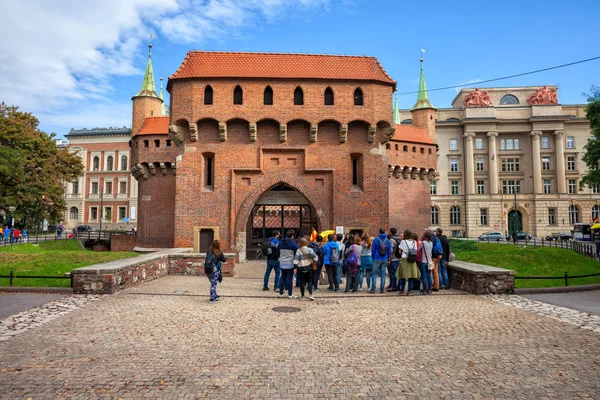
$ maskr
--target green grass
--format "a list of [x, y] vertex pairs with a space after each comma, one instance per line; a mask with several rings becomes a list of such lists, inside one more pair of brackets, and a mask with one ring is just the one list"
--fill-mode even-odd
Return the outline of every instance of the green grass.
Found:
[[[489, 244], [466, 241], [451, 240], [450, 244], [457, 260], [476, 263], [509, 269], [516, 271], [517, 276], [564, 276], [565, 271], [571, 276], [600, 273], [600, 262], [579, 254], [571, 250], [551, 247], [537, 247], [521, 245]], [[549, 287], [564, 286], [564, 279], [517, 280], [515, 283], [517, 288]], [[600, 283], [600, 276], [593, 277], [569, 279], [569, 286]]]
[[[50, 241], [37, 244], [28, 244], [0, 247], [0, 275], [9, 275], [11, 270], [17, 275], [50, 276], [60, 276], [76, 268], [135, 256], [139, 254], [132, 252], [95, 252], [83, 250], [77, 241], [71, 240], [63, 240], [61, 241]], [[44, 287], [69, 287], [71, 282], [67, 279], [13, 279], [13, 286]], [[0, 286], [9, 286], [9, 278], [0, 278]]]

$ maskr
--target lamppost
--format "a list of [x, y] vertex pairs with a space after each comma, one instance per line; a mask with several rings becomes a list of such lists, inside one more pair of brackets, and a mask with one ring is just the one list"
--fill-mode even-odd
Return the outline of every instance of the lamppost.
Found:
[[103, 222], [104, 217], [103, 216], [103, 196], [104, 188], [102, 188], [100, 194], [100, 208], [99, 213], [100, 211], [100, 225], [99, 230], [100, 234], [102, 232]]
[[14, 216], [13, 214], [16, 209], [16, 207], [14, 206], [10, 206], [9, 205], [8, 210], [10, 213], [10, 224], [14, 229]]

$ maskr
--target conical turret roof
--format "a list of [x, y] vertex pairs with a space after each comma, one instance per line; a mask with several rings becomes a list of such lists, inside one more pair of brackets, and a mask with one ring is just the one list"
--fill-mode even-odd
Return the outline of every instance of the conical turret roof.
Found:
[[424, 109], [428, 108], [435, 109], [435, 107], [429, 102], [424, 73], [423, 64], [423, 60], [421, 57], [420, 64], [420, 73], [419, 90], [417, 100], [415, 104], [412, 109], [413, 110], [420, 109]]
[[152, 61], [151, 56], [152, 44], [149, 44], [149, 48], [148, 59], [141, 90], [135, 96], [148, 96], [152, 97], [161, 98], [157, 94], [155, 88], [154, 76], [153, 72]]

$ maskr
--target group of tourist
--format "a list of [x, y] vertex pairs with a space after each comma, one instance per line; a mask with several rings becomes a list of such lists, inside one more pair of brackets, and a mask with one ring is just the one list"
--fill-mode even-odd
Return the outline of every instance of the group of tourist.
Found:
[[28, 232], [26, 228], [21, 231], [16, 227], [11, 227], [5, 226], [2, 231], [4, 238], [4, 244], [12, 243], [10, 244], [16, 243], [20, 243], [21, 241], [27, 243], [28, 241]]

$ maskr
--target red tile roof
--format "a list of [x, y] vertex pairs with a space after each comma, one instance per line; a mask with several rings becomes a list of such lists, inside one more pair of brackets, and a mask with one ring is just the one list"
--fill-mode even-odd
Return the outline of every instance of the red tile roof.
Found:
[[287, 79], [315, 79], [377, 81], [392, 85], [395, 89], [396, 82], [389, 76], [375, 57], [364, 56], [329, 55], [307, 54], [272, 53], [218, 52], [190, 51], [177, 71], [169, 77], [168, 88], [172, 80], [188, 78], [264, 78]]
[[161, 117], [149, 117], [145, 119], [143, 125], [137, 133], [134, 133], [134, 136], [139, 135], [147, 135], [168, 134], [169, 125], [170, 117], [166, 116]]
[[395, 125], [396, 130], [392, 141], [403, 142], [407, 142], [425, 144], [430, 144], [435, 145], [436, 143], [430, 138], [426, 129], [425, 129], [410, 125]]

